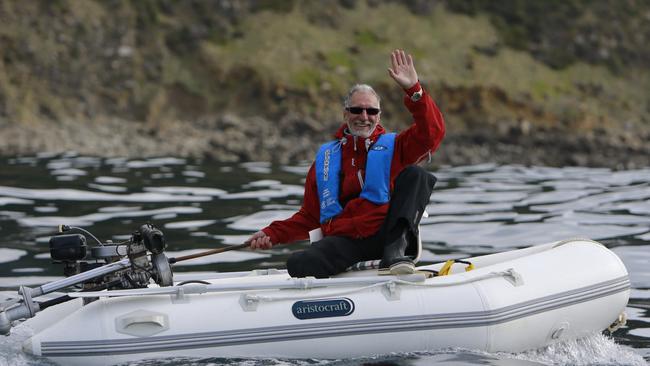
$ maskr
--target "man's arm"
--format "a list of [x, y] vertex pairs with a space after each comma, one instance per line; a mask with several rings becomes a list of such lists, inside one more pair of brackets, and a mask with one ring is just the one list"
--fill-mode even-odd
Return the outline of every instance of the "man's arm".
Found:
[[[399, 153], [400, 163], [404, 166], [417, 163], [428, 157], [432, 153], [437, 150], [445, 134], [445, 124], [442, 114], [433, 100], [424, 89], [417, 89], [422, 91], [422, 96], [418, 101], [414, 101], [408, 96], [412, 89], [406, 91], [407, 95], [404, 98], [404, 103], [411, 113], [413, 117], [413, 124], [397, 136], [396, 148]], [[417, 83], [413, 88], [419, 88], [421, 84]]]
[[431, 97], [420, 85], [412, 56], [405, 54], [403, 50], [395, 50], [391, 55], [391, 66], [388, 70], [389, 74], [405, 92], [404, 103], [413, 116], [414, 124], [406, 130], [399, 134], [396, 143], [400, 165], [404, 166], [419, 162], [437, 149], [445, 134], [445, 128], [443, 116]]
[[251, 242], [251, 249], [268, 249], [275, 244], [284, 243], [289, 243], [298, 240], [307, 239], [309, 231], [320, 227], [319, 219], [320, 215], [316, 184], [314, 164], [312, 165], [307, 175], [304, 194], [303, 203], [299, 211], [286, 220], [274, 221], [268, 226], [252, 235], [246, 242]]

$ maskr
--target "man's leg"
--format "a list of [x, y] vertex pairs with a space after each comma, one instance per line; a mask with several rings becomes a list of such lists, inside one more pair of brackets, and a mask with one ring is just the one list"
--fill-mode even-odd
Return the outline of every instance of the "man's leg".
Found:
[[389, 271], [394, 274], [413, 273], [414, 265], [411, 259], [404, 254], [409, 244], [416, 245], [418, 234], [418, 226], [437, 180], [432, 174], [417, 166], [409, 166], [402, 171], [395, 180], [395, 186], [391, 198], [389, 210], [385, 221], [380, 231], [381, 235], [385, 238], [384, 254], [380, 266], [380, 273]]
[[372, 238], [358, 240], [342, 237], [330, 236], [312, 244], [305, 250], [293, 253], [287, 260], [287, 269], [291, 277], [302, 277], [313, 276], [317, 278], [326, 278], [345, 271], [349, 267], [357, 262], [377, 257], [376, 246], [373, 254]]

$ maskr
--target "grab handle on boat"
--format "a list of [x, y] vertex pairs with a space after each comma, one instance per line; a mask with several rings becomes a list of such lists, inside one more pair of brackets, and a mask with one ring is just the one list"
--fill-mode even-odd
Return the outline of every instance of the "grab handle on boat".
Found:
[[508, 268], [510, 269], [504, 271], [500, 273], [504, 278], [505, 279], [513, 285], [513, 286], [518, 287], [524, 284], [524, 281], [521, 275], [512, 268]]
[[161, 332], [165, 330], [169, 329], [169, 319], [166, 314], [142, 310], [138, 310], [115, 319], [116, 332], [141, 337], [150, 336]]

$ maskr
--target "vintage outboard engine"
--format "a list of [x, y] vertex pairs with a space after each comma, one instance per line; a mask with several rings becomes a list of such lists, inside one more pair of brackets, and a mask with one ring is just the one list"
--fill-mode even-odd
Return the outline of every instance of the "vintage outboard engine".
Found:
[[[161, 286], [173, 286], [173, 274], [169, 260], [164, 253], [166, 242], [163, 233], [151, 224], [145, 224], [132, 234], [128, 240], [118, 243], [110, 241], [103, 243], [88, 231], [80, 228], [63, 225], [59, 227], [59, 233], [51, 238], [49, 242], [51, 257], [54, 263], [63, 263], [66, 278], [33, 288], [22, 286], [18, 290], [23, 299], [17, 299], [0, 304], [0, 333], [9, 335], [13, 321], [30, 318], [43, 309], [73, 299], [67, 295], [55, 299], [39, 302], [33, 299], [43, 295], [74, 286], [82, 291], [96, 291], [106, 289], [123, 289], [144, 288], [153, 282]], [[92, 238], [98, 245], [89, 248], [86, 237]], [[71, 233], [76, 231], [81, 233]]]

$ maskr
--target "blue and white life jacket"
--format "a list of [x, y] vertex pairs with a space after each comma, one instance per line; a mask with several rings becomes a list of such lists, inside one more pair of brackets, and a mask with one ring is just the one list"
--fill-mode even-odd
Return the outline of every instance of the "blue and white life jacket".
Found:
[[[320, 222], [322, 223], [341, 213], [343, 209], [338, 199], [339, 195], [341, 162], [341, 145], [339, 141], [332, 141], [321, 146], [317, 154], [315, 163], [317, 187], [320, 204]], [[389, 202], [390, 196], [390, 172], [393, 155], [396, 133], [382, 134], [371, 147], [367, 157], [365, 177], [365, 182], [360, 197], [376, 204], [384, 204]]]

